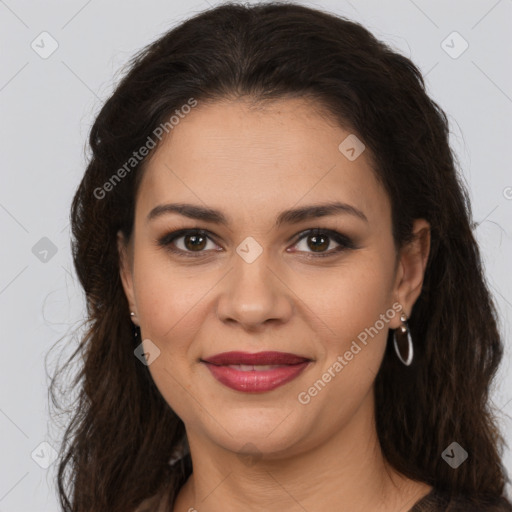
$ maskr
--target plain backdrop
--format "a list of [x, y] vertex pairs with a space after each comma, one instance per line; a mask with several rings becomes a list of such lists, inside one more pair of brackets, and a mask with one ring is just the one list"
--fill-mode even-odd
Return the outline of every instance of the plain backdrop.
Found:
[[[213, 0], [192, 2], [155, 0], [151, 2], [111, 0], [44, 1], [0, 0], [0, 81], [1, 157], [0, 218], [1, 229], [0, 310], [3, 358], [0, 363], [0, 512], [59, 511], [54, 484], [56, 464], [52, 463], [61, 432], [49, 415], [45, 355], [58, 339], [68, 335], [68, 349], [77, 343], [70, 335], [85, 313], [81, 289], [77, 285], [70, 253], [69, 210], [72, 197], [84, 171], [87, 157], [86, 141], [93, 119], [119, 79], [122, 67], [134, 53], [189, 16], [216, 4]], [[496, 300], [507, 351], [491, 397], [508, 444], [512, 447], [512, 279], [510, 269], [511, 255], [512, 179], [510, 159], [512, 105], [511, 40], [512, 0], [435, 0], [302, 1], [362, 23], [377, 36], [413, 60], [424, 73], [430, 96], [447, 112], [450, 121], [451, 141], [472, 196], [476, 236], [480, 243], [488, 280]], [[512, 474], [512, 451], [506, 448], [504, 464]]]

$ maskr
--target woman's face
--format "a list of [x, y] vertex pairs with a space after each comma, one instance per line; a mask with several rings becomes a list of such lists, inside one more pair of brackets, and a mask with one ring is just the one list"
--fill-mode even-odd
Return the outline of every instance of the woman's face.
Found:
[[[256, 452], [264, 454], [297, 453], [313, 447], [373, 411], [373, 383], [382, 360], [389, 328], [398, 328], [400, 306], [409, 315], [421, 287], [425, 256], [397, 255], [393, 241], [389, 198], [372, 173], [367, 152], [348, 132], [323, 118], [302, 99], [281, 100], [260, 110], [250, 110], [244, 101], [198, 105], [175, 126], [149, 162], [137, 196], [134, 234], [125, 254], [121, 243], [123, 285], [150, 358], [149, 370], [163, 397], [185, 423], [189, 438], [237, 452]], [[341, 205], [331, 211], [313, 208], [335, 202]], [[186, 229], [191, 231], [171, 241], [170, 233]], [[175, 204], [188, 205], [180, 210], [161, 207]], [[363, 437], [370, 423], [360, 421]], [[307, 232], [320, 227], [320, 233]]]

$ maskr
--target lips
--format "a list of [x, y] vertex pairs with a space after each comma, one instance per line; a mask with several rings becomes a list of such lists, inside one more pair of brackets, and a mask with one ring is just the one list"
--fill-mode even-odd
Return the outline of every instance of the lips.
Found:
[[309, 359], [291, 353], [277, 352], [261, 352], [257, 353], [235, 352], [224, 352], [208, 358], [204, 360], [205, 362], [217, 365], [292, 365], [309, 361]]
[[201, 360], [209, 369], [214, 378], [224, 385], [237, 391], [250, 392], [265, 392], [270, 391], [296, 378], [309, 364], [312, 360], [295, 354], [280, 352], [261, 352], [257, 353], [235, 352], [226, 352]]

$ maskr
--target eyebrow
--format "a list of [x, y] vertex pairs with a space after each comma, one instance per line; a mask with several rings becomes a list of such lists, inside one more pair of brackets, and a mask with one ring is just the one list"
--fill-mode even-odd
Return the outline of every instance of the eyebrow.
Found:
[[[339, 214], [348, 214], [356, 217], [368, 223], [368, 219], [362, 211], [351, 205], [340, 202], [329, 202], [331, 203], [316, 204], [298, 208], [286, 210], [280, 213], [276, 219], [275, 224], [278, 227], [284, 224], [296, 224], [310, 219]], [[186, 217], [225, 226], [229, 225], [227, 218], [221, 211], [206, 207], [184, 203], [161, 204], [152, 209], [147, 217], [147, 222], [166, 214], [173, 213], [177, 213]]]

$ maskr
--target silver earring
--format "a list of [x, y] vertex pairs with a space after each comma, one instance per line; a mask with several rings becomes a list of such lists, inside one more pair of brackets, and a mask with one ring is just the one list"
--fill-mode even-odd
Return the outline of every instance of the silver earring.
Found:
[[403, 339], [406, 338], [407, 342], [407, 357], [405, 360], [402, 356], [400, 349], [399, 350], [396, 334], [396, 329], [393, 335], [393, 340], [395, 351], [399, 359], [405, 366], [409, 366], [412, 362], [413, 358], [413, 345], [409, 327], [408, 327], [406, 315], [402, 313], [400, 320], [403, 322], [399, 329], [401, 333], [400, 337], [402, 341], [401, 343], [403, 346]]
[[[140, 327], [132, 323], [132, 327], [134, 338], [137, 341], [139, 339], [140, 335]], [[135, 313], [134, 312], [130, 312], [131, 317], [135, 317]]]

